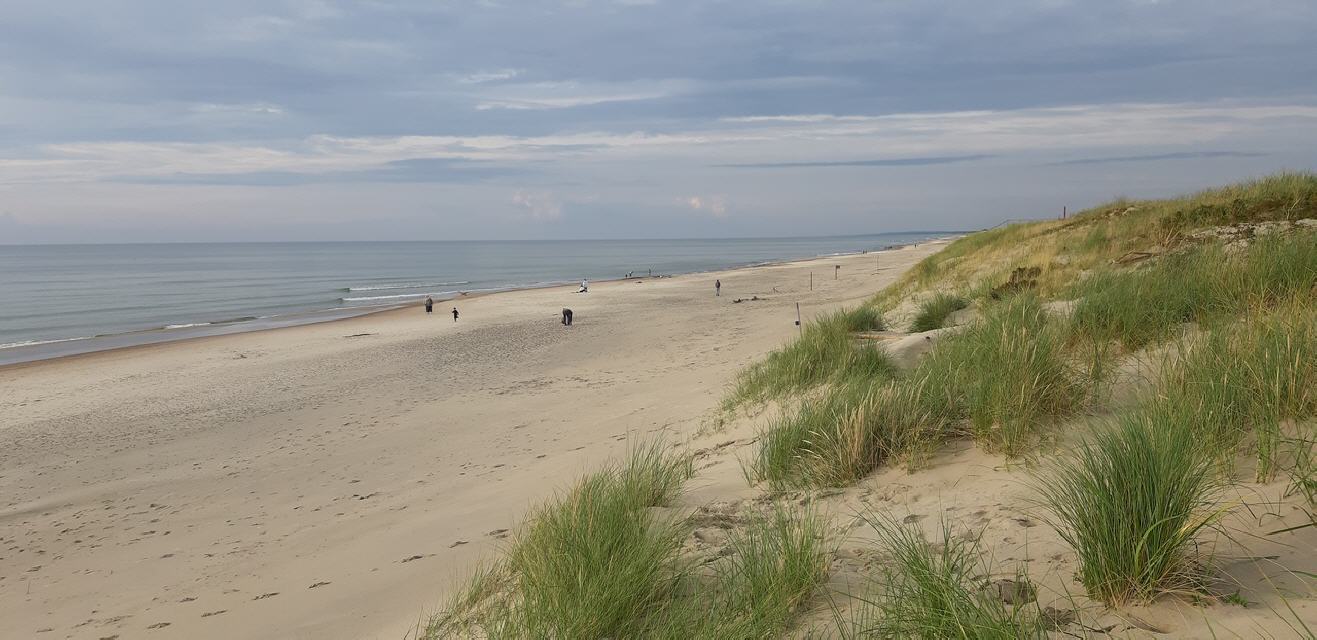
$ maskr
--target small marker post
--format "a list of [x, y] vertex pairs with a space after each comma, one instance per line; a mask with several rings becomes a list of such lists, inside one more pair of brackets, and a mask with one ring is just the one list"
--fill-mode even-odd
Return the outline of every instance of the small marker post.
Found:
[[798, 330], [803, 336], [803, 328], [801, 318], [800, 310], [800, 306], [798, 302], [796, 303], [797, 319], [795, 323], [798, 328]]

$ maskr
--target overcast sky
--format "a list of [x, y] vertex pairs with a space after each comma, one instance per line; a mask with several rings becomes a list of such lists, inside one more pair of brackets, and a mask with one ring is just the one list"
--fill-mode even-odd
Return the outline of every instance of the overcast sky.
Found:
[[1043, 217], [1121, 196], [1171, 195], [1284, 169], [1311, 170], [1317, 165], [1317, 8], [1313, 0], [896, 1], [750, 0], [408, 1], [238, 0], [199, 3], [174, 0], [0, 0], [0, 242], [572, 238], [818, 235], [983, 227], [1007, 218]]

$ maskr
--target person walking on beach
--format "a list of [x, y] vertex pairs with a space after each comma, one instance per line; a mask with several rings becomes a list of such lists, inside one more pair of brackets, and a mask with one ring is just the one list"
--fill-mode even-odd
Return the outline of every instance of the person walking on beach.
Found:
[[720, 280], [716, 280], [715, 283], [715, 293], [716, 297], [721, 295], [720, 294], [721, 284]]
[[457, 308], [453, 306], [452, 313], [454, 322], [458, 322], [459, 313]]
[[431, 297], [427, 296], [424, 304], [426, 315], [432, 314], [433, 310], [433, 301]]
[[562, 324], [565, 326], [571, 326], [573, 318], [573, 311], [568, 308], [562, 308]]

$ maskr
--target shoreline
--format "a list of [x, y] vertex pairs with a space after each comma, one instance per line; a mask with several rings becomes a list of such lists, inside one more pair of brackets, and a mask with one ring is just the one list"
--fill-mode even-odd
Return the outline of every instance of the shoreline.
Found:
[[[421, 304], [423, 299], [384, 305], [300, 311], [255, 318], [161, 327], [82, 337], [56, 339], [0, 348], [0, 371], [46, 362], [136, 349], [164, 344], [183, 343], [223, 337], [340, 322], [407, 309]], [[762, 267], [785, 265], [829, 258], [873, 254], [901, 249], [921, 243], [890, 244], [882, 248], [758, 262], [712, 269], [678, 273], [603, 279], [594, 280], [600, 284], [643, 279], [666, 278], [738, 271]], [[574, 286], [573, 282], [563, 282], [490, 289], [435, 299], [435, 303], [455, 300], [471, 300], [487, 296]], [[961, 233], [931, 238], [925, 242], [940, 242], [958, 238]]]
[[[796, 302], [808, 318], [867, 300], [944, 241], [881, 253], [882, 269], [875, 269], [874, 254], [822, 258], [701, 274], [592, 284], [589, 295], [575, 295], [571, 286], [481, 296], [464, 304], [460, 323], [405, 308], [328, 323], [157, 344], [0, 368], [0, 416], [0, 537], [10, 547], [0, 560], [0, 614], [15, 633], [94, 640], [111, 635], [171, 638], [400, 638], [413, 629], [419, 614], [439, 606], [460, 575], [498, 547], [527, 510], [635, 442], [662, 437], [681, 443], [693, 438], [720, 401], [722, 389], [743, 366], [795, 336]], [[574, 327], [561, 327], [557, 311], [567, 305], [576, 311]], [[715, 276], [723, 282], [721, 298], [712, 289]]]

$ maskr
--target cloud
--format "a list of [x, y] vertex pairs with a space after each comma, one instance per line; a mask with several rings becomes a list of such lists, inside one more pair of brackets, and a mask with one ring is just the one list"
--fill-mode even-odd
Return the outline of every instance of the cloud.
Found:
[[579, 107], [663, 99], [689, 92], [694, 85], [690, 81], [681, 79], [658, 79], [608, 83], [571, 81], [505, 84], [476, 95], [475, 109], [479, 111], [503, 109], [508, 110], [537, 110], [570, 109]]
[[[1102, 159], [1102, 149], [1167, 148], [1277, 138], [1276, 144], [1292, 145], [1284, 132], [1317, 128], [1317, 106], [1298, 104], [1251, 104], [1236, 102], [1088, 105], [995, 111], [933, 112], [756, 121], [653, 132], [581, 131], [534, 136], [488, 135], [310, 136], [262, 143], [109, 141], [46, 144], [0, 154], [0, 185], [110, 181], [143, 183], [290, 184], [332, 181], [482, 181], [525, 173], [556, 174], [560, 180], [576, 181], [603, 168], [654, 177], [647, 167], [686, 165], [757, 169], [806, 169], [836, 167], [907, 167], [964, 164], [995, 157], [1056, 154]], [[864, 157], [881, 148], [890, 158]]]
[[547, 192], [531, 192], [519, 190], [511, 198], [512, 203], [525, 211], [532, 219], [541, 220], [557, 220], [562, 216], [563, 205], [554, 194]]
[[717, 218], [725, 217], [728, 213], [728, 203], [725, 195], [708, 195], [704, 196], [691, 196], [680, 200], [683, 204], [693, 210], [698, 211], [705, 212]]
[[469, 74], [456, 76], [455, 79], [459, 84], [481, 84], [509, 80], [514, 78], [525, 72], [521, 69], [506, 68], [501, 69], [474, 72]]
[[776, 169], [791, 168], [840, 167], [889, 167], [922, 166], [972, 161], [996, 157], [991, 154], [976, 154], [971, 155], [858, 160], [814, 161], [783, 162], [771, 163], [735, 163], [711, 165], [722, 168]]
[[1263, 157], [1269, 154], [1262, 153], [1231, 151], [1193, 151], [1189, 152], [1180, 152], [1126, 156], [1083, 158], [1066, 160], [1054, 163], [1060, 165], [1079, 165], [1176, 160], [1214, 158], [1250, 158]]

